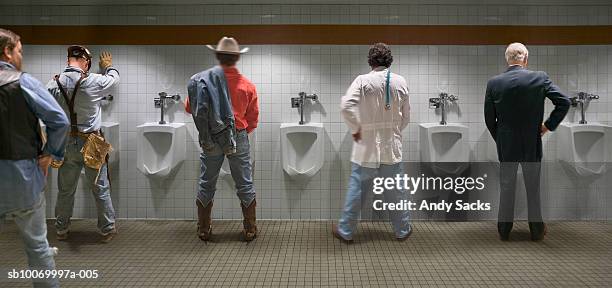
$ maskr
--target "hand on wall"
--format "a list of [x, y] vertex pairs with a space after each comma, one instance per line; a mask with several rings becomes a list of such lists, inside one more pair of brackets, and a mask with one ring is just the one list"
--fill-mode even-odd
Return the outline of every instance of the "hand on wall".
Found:
[[99, 63], [100, 69], [104, 71], [105, 70], [109, 67], [112, 66], [112, 56], [110, 52], [105, 52], [107, 51], [103, 52], [102, 52], [99, 57], [100, 59]]

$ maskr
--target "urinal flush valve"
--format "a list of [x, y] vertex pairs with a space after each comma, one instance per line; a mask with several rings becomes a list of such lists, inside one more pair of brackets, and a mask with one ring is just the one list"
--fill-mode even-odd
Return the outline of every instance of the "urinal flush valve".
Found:
[[114, 100], [114, 96], [110, 94], [104, 97], [102, 97], [102, 100], [105, 100], [101, 102], [102, 106], [106, 106], [110, 105], [110, 103]]
[[579, 92], [576, 97], [574, 97], [570, 98], [571, 102], [571, 105], [574, 107], [580, 106], [581, 112], [581, 119], [578, 124], [587, 124], [587, 122], [585, 119], [585, 105], [591, 101], [591, 100], [595, 100], [599, 99], [599, 96], [597, 95], [585, 92]]
[[316, 94], [311, 94], [309, 95], [304, 92], [299, 92], [299, 97], [295, 97], [291, 98], [291, 107], [293, 108], [297, 108], [299, 109], [300, 119], [299, 124], [301, 125], [305, 124], [304, 117], [304, 104], [306, 99], [310, 99], [316, 102], [318, 102], [318, 95]]
[[440, 122], [441, 125], [445, 125], [447, 124], [446, 119], [446, 109], [448, 104], [449, 106], [449, 102], [454, 102], [458, 101], [459, 97], [457, 96], [442, 92], [435, 98], [429, 98], [429, 108], [434, 109], [442, 108], [441, 109], [441, 116], [442, 118]]
[[292, 98], [291, 99], [291, 107], [294, 108], [299, 108], [301, 104], [300, 103], [300, 98], [298, 97], [294, 97]]
[[440, 107], [440, 98], [429, 98], [429, 108], [432, 109], [436, 109]]
[[158, 93], [159, 98], [154, 98], [154, 102], [155, 108], [160, 108], [161, 110], [161, 119], [158, 124], [166, 124], [166, 121], [164, 121], [164, 113], [165, 105], [167, 100], [170, 99], [174, 101], [179, 101], [181, 96], [177, 94], [173, 95], [169, 95], [165, 92], [162, 92]]

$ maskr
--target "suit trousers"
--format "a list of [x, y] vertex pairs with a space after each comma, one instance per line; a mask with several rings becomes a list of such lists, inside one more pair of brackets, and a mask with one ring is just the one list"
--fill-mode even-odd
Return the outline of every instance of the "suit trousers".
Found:
[[513, 222], [514, 218], [514, 211], [516, 191], [517, 172], [519, 163], [521, 167], [527, 196], [528, 214], [528, 222], [542, 222], [540, 195], [540, 184], [541, 162], [500, 162], [500, 194], [499, 207], [498, 222]]

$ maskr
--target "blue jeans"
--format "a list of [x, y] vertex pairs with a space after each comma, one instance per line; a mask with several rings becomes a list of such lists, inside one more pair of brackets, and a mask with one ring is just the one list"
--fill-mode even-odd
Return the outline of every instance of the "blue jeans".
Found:
[[[348, 185], [348, 189], [342, 214], [338, 224], [338, 232], [344, 239], [351, 240], [357, 225], [360, 216], [363, 193], [372, 193], [372, 186], [370, 181], [375, 177], [395, 177], [396, 174], [401, 174], [402, 170], [401, 163], [390, 165], [382, 165], [378, 168], [368, 168], [352, 163], [352, 170]], [[409, 210], [401, 210], [399, 211], [388, 211], [396, 238], [402, 238], [408, 235], [412, 229], [409, 220]], [[407, 200], [407, 194], [405, 190], [387, 190], [383, 192], [385, 203], [396, 203], [402, 200]]]
[[[55, 269], [54, 257], [55, 253], [48, 243], [47, 238], [47, 229], [45, 217], [45, 197], [42, 195], [39, 203], [34, 206], [32, 210], [24, 210], [10, 213], [6, 216], [12, 216], [22, 237], [30, 269], [45, 270]], [[58, 279], [49, 278], [51, 279], [38, 279], [34, 280], [34, 287], [59, 287]]]
[[[55, 225], [58, 232], [63, 233], [69, 229], [70, 221], [72, 215], [74, 203], [74, 197], [81, 171], [84, 167], [85, 175], [92, 188], [93, 195], [96, 202], [98, 218], [98, 228], [102, 234], [110, 232], [114, 228], [115, 222], [115, 213], [110, 194], [110, 182], [108, 176], [108, 171], [107, 164], [102, 165], [99, 176], [98, 171], [84, 165], [83, 156], [81, 150], [84, 144], [85, 140], [79, 137], [69, 137], [67, 140], [66, 151], [63, 165], [59, 168], [58, 175], [58, 185], [59, 191], [55, 209], [56, 221]], [[98, 175], [98, 181], [94, 181]]]
[[238, 198], [245, 207], [249, 207], [256, 196], [252, 178], [252, 168], [250, 160], [250, 145], [246, 130], [241, 130], [236, 135], [236, 153], [225, 156], [220, 145], [216, 143], [214, 149], [210, 152], [203, 152], [200, 154], [201, 166], [201, 171], [197, 195], [197, 199], [205, 206], [213, 200], [216, 190], [216, 185], [222, 164], [226, 156], [228, 160], [232, 177], [234, 180]]

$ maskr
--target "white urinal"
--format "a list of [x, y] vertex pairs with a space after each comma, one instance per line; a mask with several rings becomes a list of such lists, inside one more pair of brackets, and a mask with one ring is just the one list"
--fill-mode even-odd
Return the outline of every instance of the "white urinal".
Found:
[[567, 167], [577, 175], [582, 176], [595, 176], [604, 174], [607, 169], [607, 163], [611, 161], [610, 151], [612, 143], [610, 131], [611, 127], [607, 125], [595, 123], [591, 124], [561, 123], [557, 129], [556, 133], [558, 137], [557, 145], [558, 159]]
[[[256, 143], [256, 130], [249, 134], [248, 135], [250, 147], [250, 161], [252, 165], [252, 168], [254, 168], [255, 159]], [[225, 158], [219, 174], [222, 177], [226, 176], [231, 175], [231, 170], [229, 165], [229, 161]]]
[[469, 165], [469, 156], [470, 154], [468, 140], [468, 127], [460, 124], [452, 123], [444, 125], [437, 123], [424, 123], [419, 125], [420, 140], [421, 162], [424, 162], [431, 166], [432, 170], [435, 174], [454, 175], [461, 174]]
[[177, 123], [159, 124], [155, 121], [137, 126], [137, 166], [140, 171], [146, 175], [157, 176], [162, 177], [167, 175], [185, 159], [186, 147], [186, 128], [184, 123]]
[[289, 176], [306, 177], [311, 177], [317, 173], [321, 168], [324, 162], [324, 128], [322, 123], [309, 123], [302, 125], [295, 123], [283, 123], [280, 127], [281, 163], [284, 170]]
[[101, 128], [102, 132], [107, 142], [108, 142], [112, 145], [113, 151], [109, 155], [109, 165], [114, 166], [119, 163], [120, 147], [120, 136], [119, 123], [115, 122], [101, 122]]

